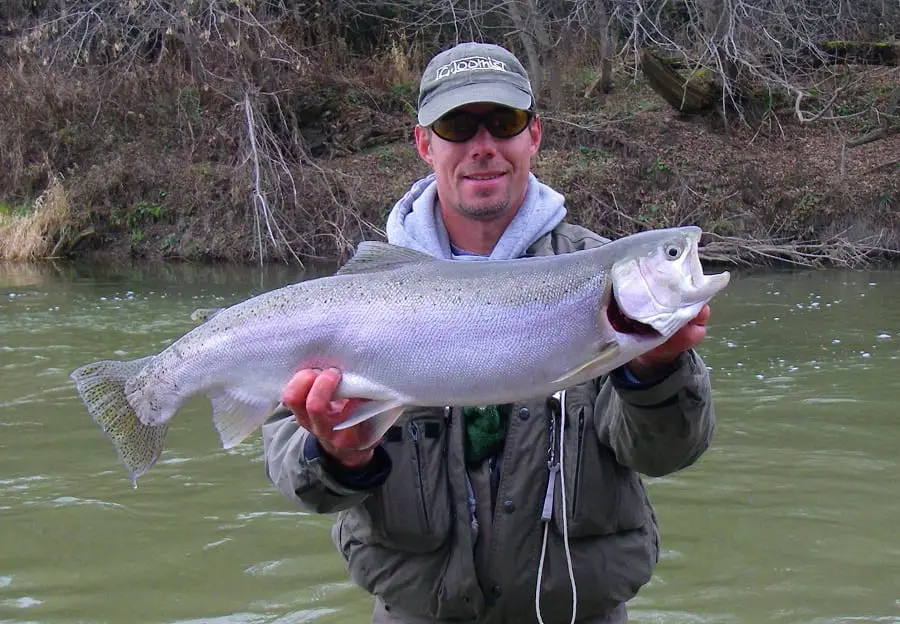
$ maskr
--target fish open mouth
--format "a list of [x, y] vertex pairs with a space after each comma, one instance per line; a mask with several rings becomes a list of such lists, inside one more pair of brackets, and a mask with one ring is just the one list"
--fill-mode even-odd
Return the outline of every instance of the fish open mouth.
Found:
[[614, 297], [610, 297], [610, 301], [607, 310], [607, 317], [614, 330], [622, 334], [645, 335], [659, 335], [659, 332], [650, 325], [634, 320], [626, 316], [622, 311]]

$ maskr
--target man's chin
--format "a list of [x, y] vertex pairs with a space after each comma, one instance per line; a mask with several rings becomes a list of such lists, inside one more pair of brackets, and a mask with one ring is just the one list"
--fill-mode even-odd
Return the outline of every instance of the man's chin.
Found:
[[473, 219], [483, 221], [488, 221], [494, 219], [507, 213], [509, 209], [509, 201], [493, 202], [479, 201], [460, 205], [460, 212]]

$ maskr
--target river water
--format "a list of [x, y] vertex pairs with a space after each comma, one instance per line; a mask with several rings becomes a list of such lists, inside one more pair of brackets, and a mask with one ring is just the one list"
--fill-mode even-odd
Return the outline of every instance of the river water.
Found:
[[[130, 359], [157, 352], [194, 325], [189, 316], [196, 308], [225, 305], [306, 276], [288, 269], [171, 266], [109, 269], [0, 264], [0, 622], [328, 623], [367, 622], [370, 598], [349, 581], [329, 539], [330, 517], [303, 514], [275, 492], [264, 476], [259, 435], [228, 453], [220, 449], [205, 400], [196, 400], [174, 421], [164, 458], [133, 490], [111, 447], [77, 398], [68, 375], [77, 366], [100, 358]], [[696, 466], [670, 477], [647, 480], [661, 522], [663, 554], [654, 579], [629, 606], [633, 622], [695, 623], [782, 622], [787, 623], [900, 622], [900, 272], [801, 272], [741, 273], [714, 302], [709, 335], [700, 350], [712, 372], [719, 422], [715, 443]]]

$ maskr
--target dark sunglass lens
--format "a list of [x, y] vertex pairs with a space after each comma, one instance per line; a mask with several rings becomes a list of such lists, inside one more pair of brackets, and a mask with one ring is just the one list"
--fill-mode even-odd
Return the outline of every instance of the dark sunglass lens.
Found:
[[445, 116], [437, 120], [431, 127], [437, 135], [443, 139], [454, 142], [459, 142], [468, 140], [477, 133], [478, 119], [472, 115], [467, 113], [459, 113]]
[[489, 129], [494, 136], [500, 138], [512, 137], [523, 131], [528, 122], [528, 115], [526, 111], [511, 109], [497, 109], [491, 114], [491, 118], [489, 124]]

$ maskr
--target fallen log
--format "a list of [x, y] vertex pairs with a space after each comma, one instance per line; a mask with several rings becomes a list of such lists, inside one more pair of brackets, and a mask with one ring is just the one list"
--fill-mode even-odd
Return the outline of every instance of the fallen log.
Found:
[[818, 55], [833, 63], [890, 66], [894, 67], [900, 65], [900, 43], [849, 41], [828, 41], [818, 44]]
[[648, 48], [641, 51], [641, 69], [652, 89], [677, 110], [683, 113], [698, 113], [712, 107], [721, 95], [721, 87], [714, 78], [713, 72], [705, 68], [698, 69], [686, 74], [679, 72], [674, 62]]

